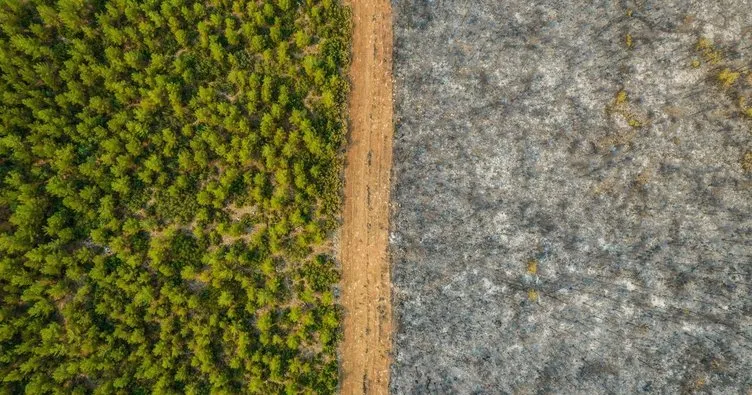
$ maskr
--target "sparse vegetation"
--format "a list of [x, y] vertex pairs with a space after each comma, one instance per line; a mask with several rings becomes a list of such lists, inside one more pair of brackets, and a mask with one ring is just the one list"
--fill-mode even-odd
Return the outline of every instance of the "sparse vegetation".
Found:
[[643, 126], [641, 122], [639, 120], [632, 118], [631, 117], [628, 121], [628, 125], [634, 128], [640, 128]]
[[734, 84], [738, 79], [741, 73], [732, 71], [728, 68], [723, 68], [718, 75], [718, 79], [721, 83], [723, 87], [727, 89], [734, 85]]
[[721, 50], [715, 48], [711, 40], [704, 38], [700, 38], [696, 45], [696, 49], [701, 55], [706, 62], [715, 65], [723, 60], [723, 54]]
[[741, 160], [741, 165], [744, 171], [747, 172], [752, 172], [752, 151], [747, 151], [743, 156]]
[[[751, 381], [752, 342], [744, 324], [751, 279], [748, 238], [750, 173], [743, 173], [739, 161], [750, 149], [749, 119], [740, 116], [739, 93], [745, 93], [747, 110], [751, 99], [745, 65], [752, 55], [747, 34], [739, 35], [752, 11], [737, 0], [716, 8], [702, 2], [548, 2], [531, 7], [529, 2], [396, 2], [395, 20], [395, 159], [391, 235], [396, 327], [390, 391], [397, 393], [683, 393], [745, 393]], [[694, 48], [700, 31], [730, 41], [704, 48], [715, 65]], [[741, 74], [727, 90], [718, 77], [724, 68]], [[632, 34], [633, 51], [626, 47], [626, 34]], [[484, 74], [489, 80], [488, 88], [477, 84]]]
[[[744, 115], [748, 115], [749, 108], [747, 105], [748, 97], [752, 97], [752, 73], [747, 65], [738, 65], [733, 62], [728, 60], [722, 55], [723, 51], [719, 49], [709, 40], [705, 38], [700, 38], [696, 47], [705, 61], [710, 67], [708, 71], [726, 93], [728, 97], [738, 103], [739, 111]], [[693, 60], [692, 67], [699, 68], [701, 64], [698, 59], [696, 64]]]
[[528, 290], [528, 294], [527, 294], [529, 302], [537, 302], [539, 297], [538, 294], [538, 293], [534, 288], [533, 290], [532, 288]]
[[626, 91], [622, 89], [618, 91], [615, 98], [614, 105], [617, 106], [623, 105], [628, 103], [629, 100], [628, 95]]
[[[722, 55], [722, 50], [718, 49], [709, 39], [703, 38], [699, 38], [696, 48], [703, 56], [705, 60], [711, 67], [709, 72], [720, 85], [727, 97], [736, 104], [736, 108], [741, 117], [745, 118], [752, 119], [752, 78], [752, 72], [748, 65], [739, 65], [734, 62], [725, 59]], [[749, 163], [752, 159], [748, 158], [749, 153], [747, 153], [740, 159], [743, 169], [747, 172], [751, 171], [752, 165]]]
[[344, 105], [348, 87], [342, 68], [349, 63], [349, 19], [346, 8], [331, 0], [194, 1], [190, 0], [10, 1], [0, 3], [0, 353], [0, 393], [331, 393], [337, 386], [336, 344], [340, 326], [331, 286], [339, 279], [325, 240], [335, 226], [340, 198], [340, 150], [344, 137]]
[[533, 275], [537, 275], [538, 271], [538, 262], [536, 259], [532, 259], [527, 262], [527, 270], [528, 274]]
[[606, 106], [606, 115], [616, 115], [624, 119], [624, 120], [631, 128], [640, 129], [645, 125], [644, 117], [640, 115], [634, 110], [630, 104], [629, 96], [625, 90], [621, 89], [616, 94], [612, 102]]

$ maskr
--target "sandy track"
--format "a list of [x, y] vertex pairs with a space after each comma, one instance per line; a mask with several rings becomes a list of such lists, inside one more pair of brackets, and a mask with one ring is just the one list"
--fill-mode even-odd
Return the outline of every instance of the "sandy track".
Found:
[[348, 0], [353, 12], [353, 55], [350, 76], [352, 86], [349, 106], [350, 114], [350, 132], [345, 171], [345, 188], [342, 236], [340, 256], [343, 270], [341, 302], [345, 310], [344, 323], [344, 338], [340, 346], [341, 378], [341, 393], [349, 395], [362, 393], [383, 394], [388, 393], [392, 325], [390, 271], [388, 251], [389, 208], [393, 126], [392, 119], [392, 30], [391, 7], [389, 0]]

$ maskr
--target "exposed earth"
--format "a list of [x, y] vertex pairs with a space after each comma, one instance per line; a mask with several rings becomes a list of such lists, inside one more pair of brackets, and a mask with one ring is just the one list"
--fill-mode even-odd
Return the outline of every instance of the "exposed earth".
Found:
[[344, 337], [340, 345], [341, 394], [384, 394], [388, 392], [390, 356], [392, 333], [391, 293], [388, 251], [389, 198], [392, 158], [392, 21], [390, 1], [378, 0], [352, 0], [353, 29], [350, 108], [350, 134], [346, 161], [343, 221], [340, 244], [340, 257], [342, 265], [342, 290], [340, 302], [344, 308]]
[[744, 117], [741, 96], [752, 95], [752, 4], [748, 1], [600, 1], [394, 0], [395, 111], [393, 213], [390, 236], [393, 266], [395, 334], [390, 391], [399, 394], [426, 393], [748, 393], [752, 388], [752, 180], [743, 160], [752, 147], [752, 119]]

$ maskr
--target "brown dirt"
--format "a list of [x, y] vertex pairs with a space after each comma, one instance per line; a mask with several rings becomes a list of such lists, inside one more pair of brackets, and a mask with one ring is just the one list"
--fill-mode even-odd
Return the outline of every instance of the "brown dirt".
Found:
[[388, 251], [390, 180], [392, 160], [393, 111], [392, 104], [392, 25], [390, 0], [348, 0], [353, 12], [353, 27], [350, 110], [350, 135], [346, 160], [343, 223], [340, 256], [342, 264], [342, 288], [341, 303], [345, 309], [344, 322], [344, 338], [340, 346], [341, 378], [341, 394], [384, 394], [388, 393], [392, 326], [390, 272]]

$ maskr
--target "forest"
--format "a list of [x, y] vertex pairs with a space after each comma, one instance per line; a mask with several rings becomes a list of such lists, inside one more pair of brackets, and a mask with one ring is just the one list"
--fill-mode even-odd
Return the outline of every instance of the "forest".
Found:
[[338, 225], [344, 140], [350, 21], [349, 10], [334, 0], [4, 0], [0, 5], [0, 333], [0, 393], [153, 393], [157, 394], [252, 393], [332, 393], [338, 386], [336, 347], [340, 332], [335, 287], [340, 274], [333, 258], [331, 235]]

